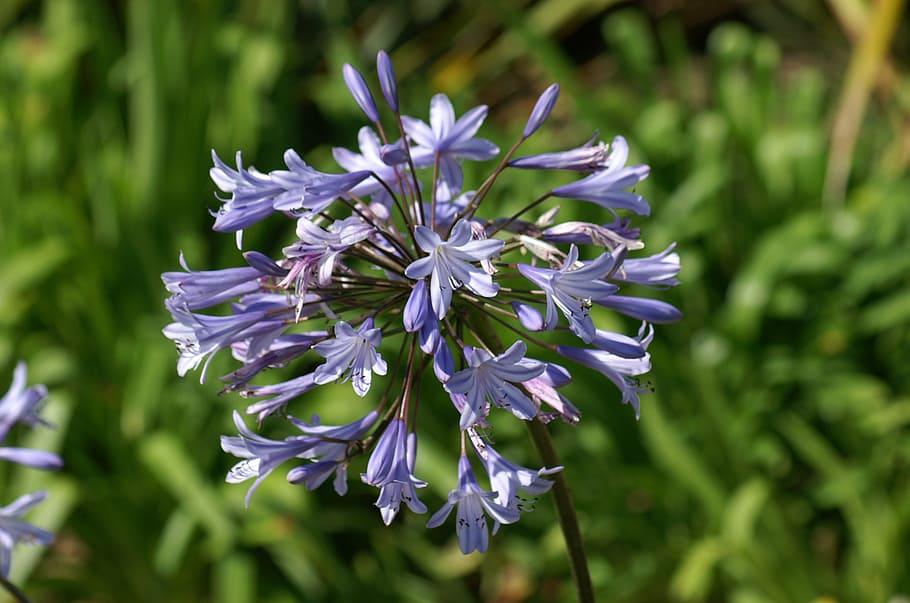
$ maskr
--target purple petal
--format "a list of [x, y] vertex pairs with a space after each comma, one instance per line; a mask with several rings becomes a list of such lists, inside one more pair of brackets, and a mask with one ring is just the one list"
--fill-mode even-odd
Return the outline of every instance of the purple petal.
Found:
[[473, 108], [464, 114], [459, 118], [446, 138], [446, 150], [453, 150], [452, 144], [465, 141], [472, 137], [479, 129], [486, 117], [488, 110], [486, 104]]
[[598, 304], [615, 310], [621, 313], [634, 318], [657, 324], [664, 324], [676, 322], [682, 318], [681, 311], [669, 303], [653, 299], [616, 295], [612, 295], [603, 299], [593, 300]]
[[430, 107], [430, 122], [436, 141], [441, 141], [447, 138], [455, 123], [455, 116], [454, 109], [451, 102], [447, 96], [443, 94], [437, 94], [432, 97]]

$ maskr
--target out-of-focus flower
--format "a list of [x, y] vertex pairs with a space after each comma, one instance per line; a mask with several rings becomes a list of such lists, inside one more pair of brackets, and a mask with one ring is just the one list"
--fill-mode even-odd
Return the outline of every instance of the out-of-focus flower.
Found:
[[[52, 533], [32, 525], [20, 519], [26, 512], [46, 498], [47, 492], [37, 491], [21, 496], [5, 507], [0, 507], [0, 576], [8, 578], [14, 545], [19, 542], [37, 543], [47, 545], [55, 539]], [[47, 389], [42, 385], [26, 387], [27, 371], [25, 363], [21, 362], [15, 367], [13, 381], [9, 389], [0, 400], [0, 444], [5, 441], [12, 427], [20, 423], [29, 426], [37, 424], [46, 424], [38, 415], [39, 408], [47, 397]], [[0, 446], [0, 459], [38, 469], [53, 470], [60, 469], [63, 465], [62, 459], [53, 452], [25, 448]]]

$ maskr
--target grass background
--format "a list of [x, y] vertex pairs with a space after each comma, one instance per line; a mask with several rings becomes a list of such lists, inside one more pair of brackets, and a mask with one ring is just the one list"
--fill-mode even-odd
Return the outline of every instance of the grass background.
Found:
[[[197, 269], [239, 265], [232, 237], [211, 233], [210, 148], [229, 158], [236, 149], [263, 170], [275, 169], [288, 146], [328, 172], [331, 145], [353, 147], [362, 118], [343, 86], [341, 64], [353, 61], [371, 78], [376, 49], [389, 49], [399, 75], [406, 113], [425, 115], [430, 94], [448, 92], [459, 111], [482, 102], [492, 107], [483, 135], [508, 148], [541, 89], [557, 80], [563, 89], [557, 111], [528, 147], [539, 151], [573, 147], [598, 130], [605, 139], [623, 133], [652, 174], [639, 190], [652, 202], [653, 218], [641, 224], [652, 251], [678, 240], [683, 284], [666, 296], [687, 314], [683, 322], [659, 329], [653, 351], [655, 394], [643, 398], [641, 421], [593, 376], [580, 374], [567, 393], [585, 414], [580, 427], [553, 427], [579, 510], [596, 588], [603, 602], [905, 602], [910, 594], [910, 368], [910, 76], [910, 24], [899, 0], [720, 2], [573, 0], [262, 2], [250, 0], [5, 0], [0, 7], [0, 382], [4, 389], [17, 358], [29, 361], [31, 383], [44, 382], [52, 391], [47, 413], [58, 429], [19, 434], [17, 443], [60, 450], [68, 466], [57, 475], [0, 467], [4, 501], [37, 486], [51, 489], [51, 497], [30, 519], [59, 533], [51, 548], [17, 547], [12, 578], [37, 602], [469, 601], [572, 601], [574, 596], [550, 499], [497, 536], [488, 555], [460, 556], [450, 526], [430, 532], [410, 513], [386, 529], [372, 505], [375, 491], [357, 485], [340, 501], [328, 487], [311, 494], [270, 479], [245, 511], [242, 488], [222, 483], [231, 461], [217, 446], [241, 400], [175, 374], [175, 350], [159, 331], [168, 321], [159, 273], [176, 268], [179, 249]], [[436, 508], [453, 482], [454, 448], [444, 440], [420, 444], [429, 507]], [[248, 232], [247, 247], [276, 251], [293, 232], [279, 220]], [[504, 425], [499, 434], [516, 460], [535, 463], [522, 431]], [[546, 183], [525, 174], [504, 183], [509, 196], [531, 199]], [[299, 416], [338, 408], [338, 389], [293, 409]], [[447, 409], [425, 413], [429, 430], [452, 422]]]

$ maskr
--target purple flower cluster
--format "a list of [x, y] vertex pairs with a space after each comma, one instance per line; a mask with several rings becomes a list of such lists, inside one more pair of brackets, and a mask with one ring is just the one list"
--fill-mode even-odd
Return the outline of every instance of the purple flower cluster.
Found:
[[[222, 449], [241, 459], [228, 473], [228, 482], [254, 480], [247, 496], [278, 466], [293, 460], [286, 479], [312, 490], [334, 473], [336, 492], [346, 493], [348, 467], [358, 456], [368, 457], [361, 481], [378, 489], [377, 506], [386, 525], [396, 517], [403, 503], [416, 514], [427, 511], [417, 492], [427, 484], [416, 476], [418, 400], [450, 399], [461, 436], [457, 486], [427, 524], [435, 528], [456, 508], [458, 540], [463, 553], [488, 547], [487, 515], [498, 525], [511, 523], [532, 506], [525, 496], [545, 493], [553, 484], [545, 476], [562, 468], [527, 469], [501, 457], [484, 435], [494, 406], [524, 420], [579, 422], [581, 412], [559, 391], [572, 377], [557, 361], [560, 357], [604, 374], [639, 415], [640, 376], [650, 371], [651, 324], [677, 321], [680, 311], [663, 301], [618, 294], [631, 284], [660, 289], [674, 286], [681, 264], [672, 247], [649, 257], [627, 257], [645, 246], [623, 213], [650, 214], [648, 202], [630, 189], [649, 175], [646, 165], [627, 165], [628, 145], [619, 135], [609, 144], [592, 140], [572, 150], [515, 158], [516, 150], [545, 123], [556, 102], [560, 87], [552, 84], [539, 98], [520, 137], [481, 184], [472, 189], [465, 185], [464, 161], [488, 161], [501, 153], [497, 145], [476, 136], [488, 113], [484, 105], [458, 116], [449, 98], [439, 93], [430, 102], [429, 121], [400, 114], [397, 81], [387, 53], [378, 53], [378, 81], [391, 118], [384, 124], [370, 88], [355, 67], [344, 65], [344, 80], [371, 125], [359, 130], [359, 151], [333, 149], [340, 173], [320, 173], [288, 149], [284, 169], [265, 173], [243, 166], [238, 151], [235, 170], [215, 156], [211, 177], [224, 195], [213, 226], [216, 231], [239, 233], [276, 213], [296, 221], [296, 236], [277, 259], [252, 250], [243, 254], [246, 266], [212, 271], [182, 271], [163, 274], [173, 321], [163, 332], [179, 347], [178, 374], [209, 364], [214, 353], [227, 348], [244, 366], [222, 377], [225, 387], [255, 401], [245, 410], [260, 422], [273, 415], [285, 416], [297, 432], [277, 441], [256, 434], [235, 414], [239, 436], [223, 436]], [[345, 426], [322, 426], [317, 418], [308, 423], [287, 414], [288, 404], [321, 385], [349, 381], [356, 397], [367, 397], [376, 384], [375, 410]], [[495, 184], [502, 175], [527, 169], [581, 172], [581, 179], [546, 191], [510, 217], [500, 217]], [[589, 201], [607, 210], [605, 223], [556, 222], [559, 206], [545, 202], [558, 199]], [[269, 367], [285, 367], [302, 357], [309, 368], [276, 385], [252, 385], [258, 374]], [[596, 326], [612, 310], [642, 321], [636, 336], [625, 336]], [[481, 487], [469, 458], [485, 470], [491, 489]], [[228, 314], [199, 313], [230, 301]]]
[[[0, 573], [5, 579], [9, 574], [13, 546], [20, 541], [47, 545], [53, 541], [53, 534], [21, 520], [22, 515], [46, 498], [47, 491], [35, 491], [21, 496], [5, 507], [0, 507]], [[0, 400], [0, 445], [4, 442], [11, 428], [20, 423], [30, 426], [37, 424], [47, 424], [38, 416], [38, 411], [47, 396], [47, 389], [42, 385], [26, 387], [26, 365], [20, 362], [15, 369], [12, 383], [8, 391]], [[30, 467], [46, 470], [60, 469], [64, 464], [59, 456], [52, 452], [18, 447], [0, 446], [0, 459]]]

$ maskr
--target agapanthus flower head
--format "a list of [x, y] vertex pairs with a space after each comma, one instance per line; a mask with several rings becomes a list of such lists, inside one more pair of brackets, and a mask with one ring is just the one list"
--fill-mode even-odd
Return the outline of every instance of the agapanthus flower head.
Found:
[[[238, 153], [236, 170], [216, 159], [210, 175], [227, 198], [216, 218], [216, 230], [236, 231], [266, 219], [296, 220], [295, 237], [288, 239], [279, 258], [248, 250], [240, 267], [198, 272], [188, 270], [162, 275], [171, 297], [165, 302], [175, 321], [163, 330], [178, 345], [178, 374], [208, 365], [214, 355], [227, 348], [242, 366], [223, 377], [226, 392], [235, 391], [252, 400], [245, 412], [273, 425], [283, 413], [303, 404], [313, 389], [337, 387], [339, 408], [354, 402], [376, 405], [370, 414], [346, 426], [323, 428], [288, 418], [294, 428], [281, 440], [256, 435], [236, 414], [237, 435], [222, 438], [223, 448], [241, 459], [227, 476], [231, 482], [254, 480], [249, 493], [286, 461], [298, 463], [287, 472], [288, 482], [315, 489], [335, 473], [335, 489], [346, 492], [348, 466], [366, 461], [360, 481], [379, 490], [376, 502], [383, 522], [389, 525], [406, 505], [414, 514], [427, 511], [416, 491], [426, 485], [418, 476], [418, 412], [451, 413], [453, 432], [460, 433], [458, 485], [428, 525], [437, 526], [457, 507], [457, 531], [461, 551], [487, 550], [489, 516], [497, 526], [513, 522], [533, 507], [529, 497], [545, 494], [558, 467], [528, 469], [505, 458], [480, 435], [495, 413], [525, 421], [579, 423], [582, 412], [564, 395], [576, 366], [600, 372], [618, 388], [617, 398], [639, 410], [639, 396], [649, 389], [640, 380], [650, 368], [651, 323], [677, 320], [680, 312], [664, 301], [637, 297], [635, 286], [661, 290], [676, 285], [680, 259], [672, 245], [657, 255], [634, 257], [645, 245], [630, 218], [650, 214], [650, 203], [632, 189], [650, 173], [647, 165], [628, 165], [629, 145], [620, 135], [607, 144], [594, 138], [574, 149], [513, 158], [527, 137], [540, 136], [560, 94], [555, 83], [538, 97], [518, 141], [476, 182], [465, 182], [464, 161], [489, 161], [501, 154], [498, 145], [477, 135], [488, 114], [488, 107], [458, 108], [443, 93], [431, 97], [428, 122], [400, 113], [399, 85], [388, 53], [376, 56], [380, 97], [375, 97], [365, 77], [351, 65], [344, 65], [343, 79], [368, 121], [356, 134], [357, 151], [333, 147], [334, 166], [310, 167], [293, 149], [284, 153], [285, 168], [266, 173], [243, 167]], [[581, 172], [577, 180], [531, 194], [520, 211], [503, 214], [498, 180], [530, 169]], [[589, 201], [605, 208], [602, 222], [562, 220], [558, 199]], [[611, 310], [646, 321], [635, 337], [604, 329], [601, 320]], [[472, 450], [486, 471], [489, 488], [479, 483], [467, 455]], [[281, 368], [283, 377], [258, 386], [254, 381], [268, 368]], [[199, 313], [226, 303], [225, 312]], [[572, 363], [555, 364], [560, 356]]]

